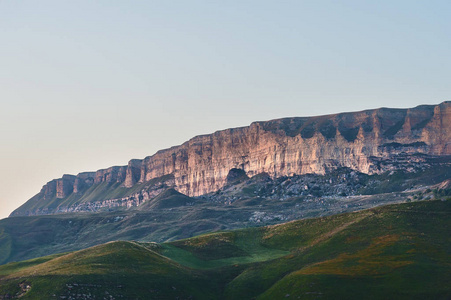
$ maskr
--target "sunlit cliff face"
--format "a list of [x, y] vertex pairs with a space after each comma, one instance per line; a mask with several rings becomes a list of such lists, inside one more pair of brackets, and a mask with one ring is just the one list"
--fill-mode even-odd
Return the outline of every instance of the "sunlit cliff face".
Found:
[[348, 167], [364, 173], [384, 172], [384, 168], [374, 163], [374, 158], [385, 158], [402, 153], [412, 154], [417, 153], [432, 155], [451, 155], [450, 132], [451, 124], [451, 105], [449, 101], [436, 106], [421, 106], [411, 109], [381, 109], [308, 118], [292, 118], [253, 123], [247, 127], [219, 131], [213, 134], [196, 137], [180, 146], [161, 151], [141, 161], [133, 161], [129, 165], [125, 182], [126, 186], [135, 181], [142, 182], [168, 174], [174, 174], [176, 186], [179, 191], [188, 195], [196, 196], [217, 190], [224, 185], [227, 174], [233, 168], [243, 169], [250, 176], [265, 172], [274, 177], [297, 174], [316, 173], [323, 174], [329, 170], [339, 167]]

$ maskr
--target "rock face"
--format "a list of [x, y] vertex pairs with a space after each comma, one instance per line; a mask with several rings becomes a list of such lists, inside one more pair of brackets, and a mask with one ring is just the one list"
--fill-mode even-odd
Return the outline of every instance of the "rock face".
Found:
[[95, 172], [80, 173], [76, 176], [64, 175], [61, 179], [53, 180], [43, 187], [40, 198], [54, 198], [62, 199], [73, 194], [81, 194], [93, 185], [104, 183], [112, 184], [117, 183], [127, 189], [163, 176], [172, 175], [175, 190], [189, 196], [197, 196], [216, 191], [227, 183], [227, 176], [232, 169], [241, 169], [250, 177], [262, 173], [266, 173], [273, 178], [311, 173], [322, 174], [340, 167], [347, 167], [360, 172], [369, 174], [385, 172], [394, 166], [380, 163], [398, 155], [415, 155], [419, 153], [432, 156], [451, 155], [451, 102], [447, 101], [437, 105], [424, 105], [409, 109], [392, 109], [386, 108], [314, 117], [299, 117], [279, 119], [263, 122], [254, 122], [250, 126], [219, 131], [214, 133], [195, 137], [181, 145], [160, 151], [142, 160], [132, 159], [127, 166], [113, 167]]
[[[451, 102], [445, 102], [436, 106], [421, 106], [411, 109], [381, 109], [308, 118], [289, 118], [263, 122], [255, 122], [247, 127], [219, 131], [212, 134], [195, 137], [182, 145], [158, 152], [154, 155], [146, 158], [140, 162], [134, 160], [134, 166], [140, 168], [139, 182], [144, 182], [153, 178], [174, 173], [176, 187], [180, 192], [190, 196], [196, 196], [214, 191], [224, 186], [229, 170], [234, 168], [243, 169], [249, 177], [265, 172], [274, 177], [297, 174], [316, 173], [324, 174], [328, 170], [340, 167], [348, 167], [364, 173], [375, 173], [385, 171], [378, 168], [372, 161], [371, 157], [385, 157], [402, 152], [435, 155], [451, 155]], [[130, 176], [134, 172], [127, 172], [126, 182], [135, 181]]]

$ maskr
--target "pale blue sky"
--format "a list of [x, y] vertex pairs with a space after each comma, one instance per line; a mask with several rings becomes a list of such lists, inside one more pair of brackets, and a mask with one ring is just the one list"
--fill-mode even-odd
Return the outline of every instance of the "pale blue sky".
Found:
[[0, 165], [0, 218], [6, 217], [9, 213], [39, 191], [46, 182], [61, 175], [125, 164], [132, 158], [142, 158], [164, 148], [179, 144], [196, 135], [227, 128], [248, 125], [253, 121], [292, 116], [305, 116], [382, 107], [411, 107], [421, 104], [435, 104], [451, 98], [451, 1], [80, 1], [12, 1], [0, 1]]

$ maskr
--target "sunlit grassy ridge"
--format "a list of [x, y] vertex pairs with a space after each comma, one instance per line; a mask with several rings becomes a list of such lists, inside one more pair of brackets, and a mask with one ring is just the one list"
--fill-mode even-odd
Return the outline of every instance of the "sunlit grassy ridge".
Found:
[[67, 254], [0, 266], [0, 294], [23, 295], [23, 299], [42, 299], [46, 295], [64, 296], [90, 293], [92, 299], [102, 299], [106, 292], [114, 298], [163, 299], [183, 298], [208, 299], [348, 299], [450, 299], [451, 292], [451, 201], [423, 201], [381, 207], [363, 211], [291, 222], [272, 226], [209, 234], [164, 244], [127, 242], [114, 242]]
[[177, 297], [189, 293], [194, 296], [212, 294], [212, 287], [202, 287], [201, 283], [207, 280], [204, 275], [179, 264], [138, 243], [117, 241], [70, 253], [54, 258], [30, 261], [28, 267], [23, 268], [19, 262], [2, 266], [0, 272], [3, 276], [1, 280], [0, 295], [11, 293], [15, 294], [20, 293], [20, 283], [24, 282], [32, 288], [24, 295], [24, 299], [46, 299], [55, 293], [59, 295], [69, 295], [75, 291], [78, 295], [89, 294], [95, 299], [102, 299], [106, 295], [114, 295], [114, 297], [137, 297], [142, 299], [166, 297]]

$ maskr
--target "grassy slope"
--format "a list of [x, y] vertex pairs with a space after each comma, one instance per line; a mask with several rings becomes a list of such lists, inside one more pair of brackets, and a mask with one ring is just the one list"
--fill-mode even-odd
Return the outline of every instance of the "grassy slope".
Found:
[[[350, 299], [373, 298], [379, 299], [392, 295], [403, 299], [424, 298], [446, 299], [451, 296], [451, 239], [449, 233], [451, 229], [451, 202], [432, 201], [398, 205], [391, 205], [362, 212], [341, 215], [306, 221], [313, 223], [301, 224], [305, 221], [291, 223], [287, 226], [268, 228], [269, 237], [266, 243], [270, 245], [283, 244], [291, 247], [292, 254], [279, 259], [254, 266], [241, 274], [229, 284], [227, 294], [232, 298], [238, 295], [244, 295], [249, 298], [258, 296], [262, 299], [297, 298], [346, 298]], [[331, 231], [327, 227], [333, 222], [337, 222]], [[274, 231], [278, 231], [273, 238]]]
[[201, 269], [209, 269], [239, 264], [246, 264], [269, 260], [289, 254], [289, 252], [275, 247], [265, 247], [261, 242], [263, 232], [261, 228], [252, 228], [250, 229], [233, 231], [229, 232], [208, 234], [188, 239], [173, 242], [162, 245], [162, 254], [192, 268]]
[[[126, 240], [159, 241], [171, 239], [189, 237], [194, 232], [199, 233], [217, 231], [224, 228], [225, 219], [231, 212], [224, 211], [222, 217], [215, 218], [221, 211], [212, 211], [205, 208], [185, 206], [178, 209], [169, 210], [141, 211], [134, 210], [91, 214], [81, 213], [42, 216], [16, 217], [0, 220], [0, 264], [27, 259], [63, 252], [78, 250], [115, 240]], [[240, 216], [236, 212], [233, 217]]]
[[[400, 299], [447, 299], [451, 297], [451, 201], [423, 201], [381, 207], [359, 212], [298, 221], [278, 225], [205, 235], [160, 245], [128, 242], [115, 242], [60, 256], [0, 266], [0, 295], [9, 292], [20, 293], [20, 282], [31, 285], [31, 290], [25, 293], [24, 299], [38, 299], [46, 294], [69, 295], [67, 284], [79, 283], [77, 288], [95, 295], [107, 292], [111, 294], [143, 299], [185, 297], [192, 296], [203, 299], [225, 298], [230, 299], [314, 299], [318, 298], [329, 299], [395, 298]], [[79, 286], [87, 283], [95, 285], [91, 287]]]
[[5, 265], [0, 271], [5, 277], [1, 278], [4, 283], [0, 287], [0, 295], [8, 293], [15, 294], [20, 293], [20, 283], [24, 283], [33, 287], [23, 295], [23, 299], [47, 299], [54, 294], [66, 296], [80, 294], [90, 294], [96, 298], [102, 299], [106, 295], [111, 295], [115, 298], [133, 298], [137, 297], [141, 299], [167, 297], [173, 299], [177, 297], [201, 296], [212, 297], [215, 285], [205, 286], [201, 284], [208, 279], [194, 270], [188, 269], [140, 244], [129, 242], [113, 242], [71, 253], [51, 259], [45, 258], [40, 262], [35, 260], [27, 262], [29, 266], [25, 268], [19, 263]]

